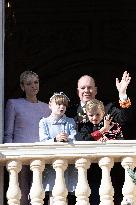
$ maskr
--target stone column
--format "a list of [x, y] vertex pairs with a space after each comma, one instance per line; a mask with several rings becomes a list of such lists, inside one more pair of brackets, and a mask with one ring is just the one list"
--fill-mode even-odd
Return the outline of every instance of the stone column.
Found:
[[19, 187], [18, 178], [18, 174], [21, 170], [22, 167], [21, 162], [17, 161], [9, 161], [7, 164], [7, 169], [9, 172], [9, 185], [7, 193], [8, 204], [11, 205], [20, 205], [21, 193], [21, 191]]
[[122, 191], [123, 195], [123, 200], [121, 204], [123, 205], [128, 203], [131, 202], [131, 204], [136, 205], [136, 186], [133, 182], [130, 176], [129, 175], [127, 170], [129, 167], [133, 169], [135, 165], [135, 161], [133, 157], [125, 157], [124, 159], [123, 157], [122, 163], [121, 163], [123, 167], [125, 170], [125, 180]]
[[64, 172], [66, 169], [68, 165], [66, 160], [60, 159], [58, 159], [53, 162], [53, 168], [54, 168], [56, 172], [56, 176], [55, 183], [52, 193], [53, 197], [53, 205], [67, 205], [67, 201], [66, 198], [68, 193], [65, 182], [64, 176]]
[[44, 169], [45, 165], [44, 161], [42, 160], [33, 160], [30, 165], [30, 168], [33, 172], [33, 179], [32, 186], [30, 192], [31, 204], [34, 205], [43, 205], [44, 203], [43, 199], [45, 198], [45, 194], [42, 183], [42, 173]]
[[104, 157], [99, 160], [99, 165], [102, 170], [102, 176], [101, 183], [99, 191], [100, 195], [100, 205], [112, 205], [114, 204], [113, 201], [114, 190], [111, 182], [110, 171], [113, 166], [114, 163], [113, 162], [112, 158], [108, 157]]
[[79, 158], [81, 159], [76, 160], [75, 165], [78, 170], [78, 182], [76, 187], [75, 194], [77, 198], [76, 200], [76, 202], [77, 200], [76, 205], [89, 205], [89, 197], [91, 193], [91, 191], [88, 183], [87, 176], [87, 170], [90, 166], [90, 160], [83, 158]]

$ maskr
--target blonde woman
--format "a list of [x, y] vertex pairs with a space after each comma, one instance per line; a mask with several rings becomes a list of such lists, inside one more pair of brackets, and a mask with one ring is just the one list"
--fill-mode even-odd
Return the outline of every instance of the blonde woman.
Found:
[[[45, 103], [38, 100], [37, 95], [39, 91], [39, 77], [35, 72], [31, 71], [24, 71], [20, 76], [20, 86], [26, 97], [22, 98], [14, 99], [10, 99], [7, 101], [5, 113], [5, 124], [4, 139], [4, 143], [30, 143], [37, 142], [39, 139], [39, 121], [42, 117], [46, 117], [50, 115], [50, 110], [48, 104]], [[31, 178], [31, 174], [30, 170], [28, 166], [24, 166], [19, 174], [19, 183], [21, 190], [22, 195], [21, 200], [21, 205], [27, 205], [29, 204], [28, 195], [30, 191]]]

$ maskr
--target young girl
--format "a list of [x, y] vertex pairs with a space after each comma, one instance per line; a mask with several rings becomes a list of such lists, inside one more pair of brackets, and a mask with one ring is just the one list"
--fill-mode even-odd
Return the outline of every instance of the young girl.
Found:
[[[76, 136], [76, 125], [74, 120], [75, 119], [66, 117], [65, 112], [68, 105], [69, 99], [63, 92], [59, 92], [61, 93], [56, 93], [51, 97], [49, 102], [49, 106], [51, 110], [51, 115], [47, 118], [42, 118], [39, 123], [39, 137], [41, 142], [51, 141], [58, 142], [72, 142], [74, 139], [75, 134]], [[43, 175], [43, 185], [45, 189], [45, 191], [49, 191], [50, 199], [50, 205], [54, 202], [52, 202], [51, 192], [55, 183], [55, 170], [53, 169], [51, 165], [46, 165], [45, 171]], [[76, 170], [73, 165], [69, 165], [67, 170], [65, 172], [65, 180], [68, 191], [69, 192], [73, 192], [75, 189], [76, 184], [77, 180], [77, 174]]]
[[94, 140], [105, 141], [113, 139], [115, 140], [116, 139], [120, 140], [123, 139], [123, 135], [121, 129], [121, 128], [118, 123], [116, 123], [112, 122], [112, 118], [109, 114], [105, 116], [105, 110], [104, 106], [102, 102], [96, 99], [94, 99], [89, 101], [88, 101], [86, 105], [86, 114], [89, 120], [89, 122], [83, 123], [80, 124], [78, 128], [79, 131], [76, 136], [75, 135], [76, 140], [83, 141], [89, 141]]

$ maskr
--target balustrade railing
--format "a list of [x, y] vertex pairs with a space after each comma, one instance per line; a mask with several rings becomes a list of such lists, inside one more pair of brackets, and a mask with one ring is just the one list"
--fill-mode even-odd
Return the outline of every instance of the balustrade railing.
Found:
[[[9, 182], [8, 189], [6, 194], [7, 200], [8, 205], [20, 205], [21, 192], [18, 181], [18, 173], [21, 171], [22, 165], [30, 165], [30, 168], [33, 174], [33, 178], [32, 185], [30, 191], [30, 199], [32, 205], [43, 205], [44, 203], [45, 194], [42, 183], [42, 173], [47, 164], [52, 164], [55, 170], [56, 174], [55, 185], [52, 192], [53, 197], [54, 205], [67, 205], [67, 199], [68, 191], [65, 182], [64, 176], [64, 172], [67, 168], [69, 164], [74, 164], [77, 170], [78, 176], [78, 180], [75, 192], [76, 200], [76, 205], [90, 205], [89, 198], [91, 196], [91, 188], [88, 183], [87, 178], [87, 170], [91, 167], [93, 163], [97, 163], [101, 169], [102, 176], [99, 190], [100, 200], [100, 205], [114, 205], [114, 187], [113, 187], [110, 173], [115, 163], [119, 162], [124, 170], [124, 184], [122, 188], [123, 199], [121, 204], [126, 205], [127, 201], [131, 201], [131, 204], [136, 205], [136, 187], [129, 175], [127, 170], [129, 167], [134, 168], [136, 165], [136, 141], [109, 141], [105, 143], [97, 142], [76, 142], [68, 144], [69, 143], [53, 143], [13, 144], [0, 144], [0, 168], [6, 166], [9, 173]], [[3, 196], [0, 196], [0, 205], [3, 205]], [[0, 189], [4, 189], [2, 183]]]

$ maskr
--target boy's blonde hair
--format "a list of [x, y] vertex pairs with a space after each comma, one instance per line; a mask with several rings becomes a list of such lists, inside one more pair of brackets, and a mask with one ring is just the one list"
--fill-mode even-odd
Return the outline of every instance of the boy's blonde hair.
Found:
[[86, 111], [89, 112], [93, 109], [98, 109], [102, 110], [103, 113], [105, 113], [105, 110], [103, 102], [96, 99], [93, 99], [89, 101], [86, 103]]
[[21, 73], [20, 78], [20, 84], [22, 84], [23, 85], [25, 80], [29, 77], [34, 76], [39, 80], [39, 77], [35, 72], [31, 71], [23, 71], [25, 72]]
[[53, 99], [55, 102], [55, 103], [60, 105], [61, 104], [62, 104], [67, 107], [68, 107], [68, 104], [70, 100], [69, 99], [63, 92], [59, 92], [61, 93], [54, 93], [52, 97], [50, 99], [49, 103], [51, 103]]

